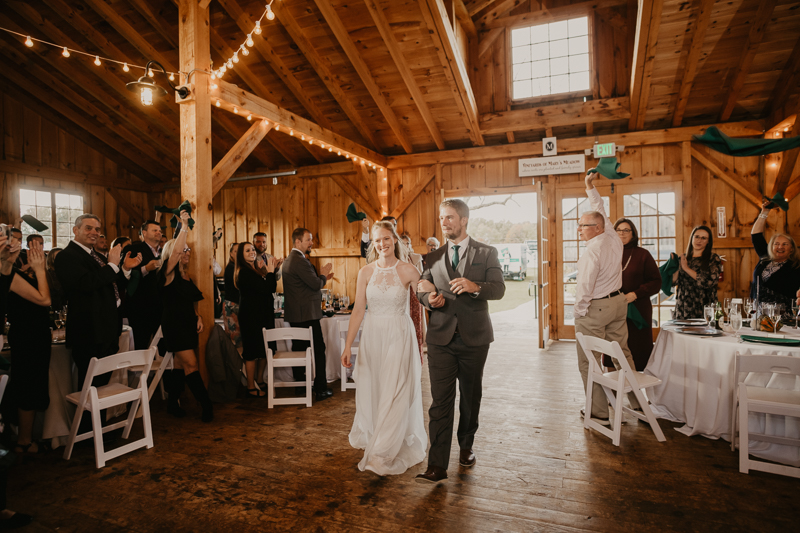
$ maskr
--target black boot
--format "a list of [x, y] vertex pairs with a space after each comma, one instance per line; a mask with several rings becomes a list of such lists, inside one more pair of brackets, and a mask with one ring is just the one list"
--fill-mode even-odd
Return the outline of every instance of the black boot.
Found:
[[196, 399], [201, 404], [202, 410], [201, 420], [205, 422], [211, 422], [213, 419], [213, 406], [206, 388], [199, 371], [196, 371], [186, 376], [186, 382], [189, 388]]
[[167, 412], [173, 416], [179, 418], [186, 416], [186, 411], [181, 408], [179, 401], [180, 397], [184, 390], [185, 374], [183, 370], [174, 369], [165, 371], [162, 378], [165, 380], [165, 385], [168, 395], [168, 403]]

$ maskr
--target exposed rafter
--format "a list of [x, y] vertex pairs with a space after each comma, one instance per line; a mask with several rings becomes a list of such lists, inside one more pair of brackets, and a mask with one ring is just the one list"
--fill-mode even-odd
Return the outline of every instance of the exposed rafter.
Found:
[[[477, 23], [479, 31], [495, 28], [508, 28], [518, 26], [533, 25], [558, 21], [590, 14], [597, 10], [605, 9], [626, 4], [628, 0], [591, 0], [563, 6], [533, 11], [526, 13], [504, 17], [488, 19], [484, 22], [479, 19]], [[510, 10], [506, 10], [502, 15]]]
[[328, 62], [320, 55], [305, 36], [296, 20], [282, 3], [275, 3], [273, 9], [276, 15], [294, 42], [314, 69], [321, 80], [326, 87], [367, 143], [370, 148], [375, 149], [379, 146], [373, 130], [368, 125], [353, 105], [342, 86], [338, 77], [331, 69]]
[[479, 27], [484, 27], [499, 19], [511, 10], [523, 3], [523, 0], [497, 0], [481, 11], [476, 16], [476, 25]]
[[735, 106], [759, 46], [763, 38], [766, 27], [778, 0], [761, 0], [746, 41], [742, 49], [742, 54], [735, 68], [731, 83], [724, 99], [724, 103], [720, 115], [720, 121], [725, 121], [729, 119]]
[[409, 92], [427, 127], [437, 147], [441, 150], [445, 149], [445, 144], [437, 124], [402, 52], [394, 34], [379, 3], [375, 0], [364, 0], [367, 7], [401, 75]]
[[700, 148], [692, 147], [691, 151], [692, 157], [698, 161], [712, 173], [721, 179], [757, 207], [761, 207], [762, 196], [758, 190], [753, 189], [747, 185], [743, 179], [709, 153], [705, 148]]
[[[781, 165], [775, 180], [770, 196], [773, 197], [779, 192], [784, 193], [794, 175], [794, 171], [800, 154], [800, 148], [795, 148], [783, 152], [781, 155]], [[790, 134], [784, 137], [797, 136]], [[792, 133], [798, 133], [796, 128]]]
[[455, 42], [455, 36], [442, 0], [418, 0], [422, 14], [444, 69], [444, 73], [473, 144], [480, 145], [486, 144], [480, 129], [477, 106], [465, 64]]
[[579, 124], [617, 120], [629, 118], [630, 114], [628, 97], [622, 97], [587, 101], [525, 109], [483, 114], [480, 123], [481, 131], [485, 134], [505, 133], [509, 131], [523, 131]]
[[656, 49], [663, 5], [663, 0], [639, 0], [639, 8], [637, 16], [633, 61], [633, 66], [631, 76], [630, 93], [631, 115], [629, 121], [629, 130], [638, 130], [644, 127], [645, 117], [650, 94], [650, 84]]
[[374, 100], [378, 106], [382, 114], [397, 138], [399, 143], [408, 154], [414, 150], [409, 139], [392, 108], [379, 88], [370, 70], [364, 61], [341, 20], [333, 7], [328, 0], [314, 0], [332, 32]]
[[[787, 103], [789, 97], [797, 88], [800, 83], [800, 35], [798, 35], [797, 41], [789, 58], [784, 66], [779, 79], [770, 98], [766, 115], [771, 117]], [[773, 117], [773, 120], [768, 125], [770, 127], [787, 117]]]
[[672, 126], [677, 127], [681, 125], [688, 101], [690, 92], [696, 75], [707, 30], [710, 24], [712, 11], [716, 0], [701, 0], [699, 10], [696, 19], [693, 23], [694, 28], [692, 38], [683, 73], [681, 84], [678, 93], [678, 98], [672, 120]]
[[272, 128], [273, 126], [265, 120], [257, 120], [234, 146], [215, 166], [212, 171], [212, 196], [215, 196], [223, 187], [228, 180], [240, 166], [243, 161], [251, 154], [256, 147]]

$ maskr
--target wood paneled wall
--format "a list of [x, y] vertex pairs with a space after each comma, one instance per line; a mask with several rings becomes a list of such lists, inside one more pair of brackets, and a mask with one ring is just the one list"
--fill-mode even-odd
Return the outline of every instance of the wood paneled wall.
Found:
[[160, 194], [148, 194], [141, 185], [136, 191], [117, 186], [115, 193], [129, 204], [130, 209], [121, 208], [107, 188], [101, 185], [92, 185], [75, 180], [56, 179], [59, 171], [70, 174], [83, 173], [102, 178], [107, 178], [117, 184], [124, 181], [142, 182], [92, 148], [7, 95], [0, 93], [0, 121], [3, 134], [1, 161], [15, 162], [42, 168], [46, 177], [42, 177], [31, 171], [30, 175], [23, 172], [0, 172], [0, 222], [12, 224], [19, 216], [19, 189], [27, 187], [84, 195], [84, 209], [101, 217], [105, 233], [110, 240], [122, 234], [136, 239], [139, 224], [145, 219], [154, 217], [153, 207], [160, 199]]

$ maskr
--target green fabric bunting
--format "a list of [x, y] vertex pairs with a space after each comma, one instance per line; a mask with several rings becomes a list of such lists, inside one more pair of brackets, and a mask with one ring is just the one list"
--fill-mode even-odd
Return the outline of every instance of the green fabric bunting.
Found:
[[[170, 221], [170, 224], [172, 228], [176, 227], [179, 220], [180, 212], [185, 210], [190, 215], [192, 211], [191, 206], [188, 200], [186, 200], [177, 208], [169, 208], [165, 206], [155, 206], [155, 210], [158, 212], [174, 215]], [[189, 229], [193, 229], [194, 221], [190, 216], [188, 222]]]
[[617, 161], [616, 157], [609, 157], [605, 158], [601, 158], [593, 172], [598, 173], [607, 178], [613, 180], [622, 179], [629, 176], [629, 174], [619, 172], [620, 165]]
[[779, 207], [786, 212], [788, 211], [788, 203], [779, 191], [773, 198], [769, 198], [765, 196], [764, 199], [769, 200], [770, 202], [767, 207], [770, 208]]
[[642, 330], [647, 324], [647, 323], [633, 303], [629, 303], [627, 310], [627, 318], [631, 320], [637, 329]]
[[754, 139], [750, 138], [740, 139], [734, 139], [729, 137], [720, 131], [717, 127], [710, 126], [702, 136], [693, 135], [693, 141], [700, 143], [716, 151], [729, 155], [742, 157], [747, 156], [764, 155], [784, 151], [795, 148], [800, 147], [800, 136], [781, 139]]
[[348, 207], [346, 215], [348, 222], [350, 223], [363, 220], [367, 217], [366, 213], [358, 212], [354, 203], [351, 203]]
[[668, 260], [659, 267], [662, 282], [661, 287], [661, 291], [668, 297], [672, 295], [672, 281], [674, 273], [679, 269], [680, 265], [679, 257], [673, 252]]

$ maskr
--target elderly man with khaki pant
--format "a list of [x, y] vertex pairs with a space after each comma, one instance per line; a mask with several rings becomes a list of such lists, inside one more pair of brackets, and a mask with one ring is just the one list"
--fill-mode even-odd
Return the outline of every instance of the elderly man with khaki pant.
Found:
[[[586, 248], [581, 252], [578, 264], [576, 299], [574, 307], [575, 331], [587, 335], [618, 342], [631, 367], [636, 368], [627, 344], [628, 334], [626, 321], [627, 313], [627, 301], [621, 290], [622, 282], [622, 263], [623, 245], [604, 209], [602, 198], [593, 185], [597, 173], [591, 168], [584, 179], [592, 211], [586, 213], [579, 218], [578, 231], [580, 239], [586, 242]], [[593, 396], [591, 417], [605, 425], [609, 424], [608, 401], [601, 386], [595, 384], [592, 392]], [[585, 390], [589, 368], [589, 363], [580, 344], [577, 344], [578, 364]], [[629, 393], [628, 398], [633, 409], [638, 409], [639, 405], [634, 395]], [[593, 355], [600, 365], [599, 355]]]

